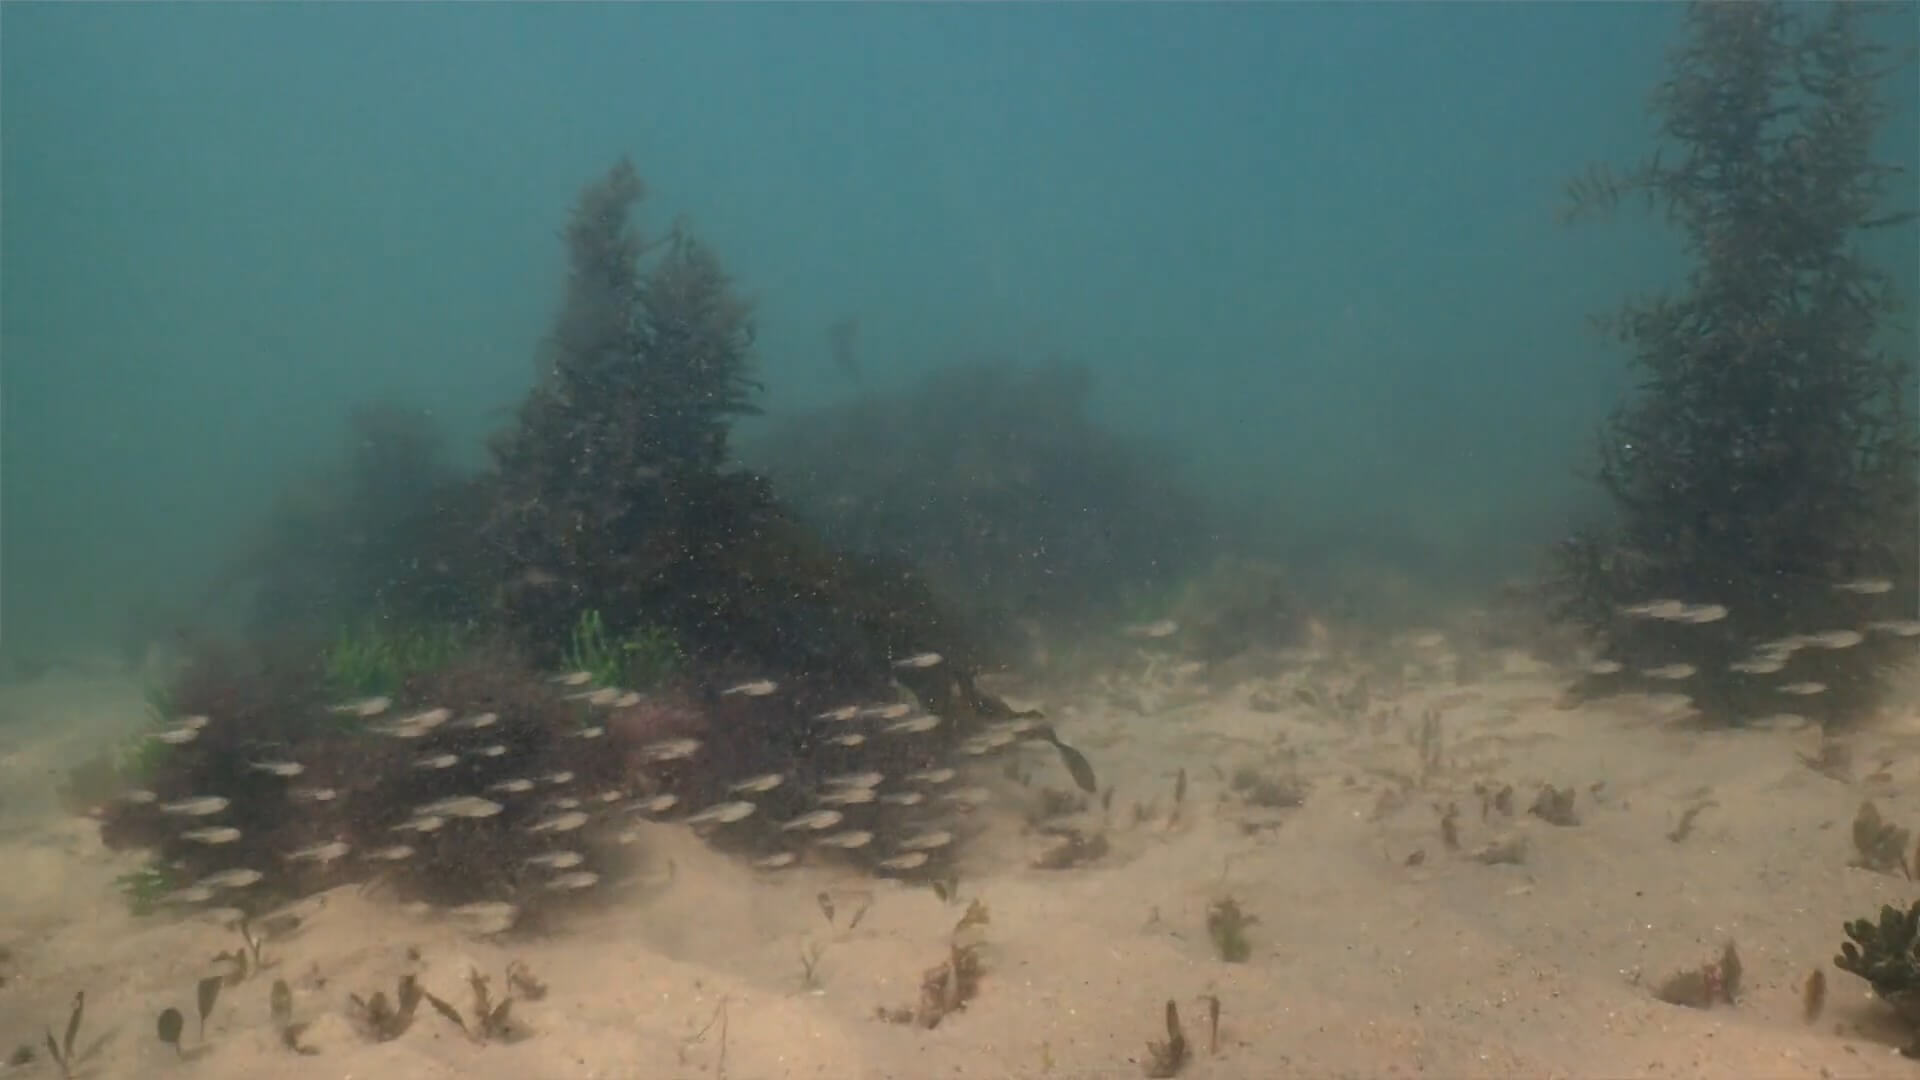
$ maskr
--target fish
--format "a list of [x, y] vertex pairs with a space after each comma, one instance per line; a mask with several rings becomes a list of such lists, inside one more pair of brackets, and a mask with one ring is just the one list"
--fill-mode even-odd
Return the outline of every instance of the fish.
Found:
[[181, 834], [182, 838], [191, 841], [211, 845], [219, 845], [233, 842], [241, 838], [242, 834], [238, 828], [221, 826], [188, 830]]
[[767, 870], [791, 867], [798, 862], [798, 856], [791, 852], [778, 852], [754, 860], [751, 865], [757, 869]]
[[1711, 603], [1684, 607], [1680, 613], [1675, 617], [1675, 621], [1693, 624], [1704, 624], [1724, 620], [1730, 613], [1725, 606]]
[[392, 698], [385, 696], [371, 696], [329, 707], [329, 711], [338, 714], [354, 716], [362, 719], [378, 716], [387, 711], [392, 705]]
[[864, 830], [850, 830], [825, 836], [816, 841], [819, 845], [851, 850], [866, 846], [875, 837], [872, 832]]
[[485, 935], [501, 933], [509, 929], [516, 923], [520, 913], [519, 907], [509, 903], [497, 901], [487, 901], [467, 904], [449, 910], [448, 914], [465, 925], [473, 932]]
[[1890, 592], [1894, 586], [1890, 580], [1882, 578], [1868, 578], [1833, 584], [1835, 590], [1861, 595], [1878, 595]]
[[991, 800], [991, 792], [983, 787], [969, 787], [948, 792], [941, 796], [943, 799], [971, 807], [982, 805]]
[[1920, 620], [1880, 620], [1868, 624], [1868, 629], [1900, 637], [1913, 637], [1920, 636]]
[[642, 758], [649, 762], [658, 763], [689, 758], [700, 749], [702, 744], [699, 740], [691, 738], [676, 738], [653, 743], [642, 747], [640, 751]]
[[416, 767], [435, 770], [449, 768], [458, 763], [459, 758], [457, 754], [451, 753], [441, 753], [423, 756], [414, 762]]
[[199, 796], [164, 804], [160, 808], [163, 813], [182, 816], [209, 816], [220, 813], [230, 805], [230, 800], [221, 796]]
[[315, 861], [324, 866], [347, 855], [351, 850], [351, 845], [342, 841], [333, 841], [312, 846], [289, 853], [286, 857], [289, 861]]
[[571, 700], [581, 700], [590, 705], [603, 707], [610, 706], [618, 699], [623, 692], [619, 687], [603, 687], [581, 693], [568, 695]]
[[1769, 656], [1733, 662], [1728, 665], [1730, 671], [1746, 674], [1769, 674], [1778, 672], [1785, 667], [1785, 661]]
[[452, 726], [459, 729], [476, 730], [493, 726], [499, 722], [498, 714], [493, 712], [485, 712], [453, 722]]
[[715, 804], [693, 814], [686, 819], [688, 825], [714, 824], [730, 824], [744, 819], [755, 812], [757, 806], [750, 802], [737, 800]]
[[522, 778], [514, 778], [497, 782], [488, 786], [487, 790], [508, 793], [522, 793], [532, 790], [535, 786], [533, 780]]
[[478, 756], [491, 758], [505, 756], [508, 752], [508, 748], [502, 744], [493, 744], [483, 747], [476, 751]]
[[884, 780], [884, 775], [877, 771], [865, 771], [853, 773], [841, 774], [824, 779], [824, 783], [830, 786], [871, 788], [876, 787]]
[[502, 812], [504, 808], [500, 803], [477, 796], [455, 796], [415, 809], [415, 817], [431, 817], [446, 816], [473, 819], [481, 819], [494, 816]]
[[558, 875], [546, 882], [546, 888], [558, 891], [573, 891], [591, 887], [600, 880], [599, 874], [589, 871], [574, 871]]
[[1697, 671], [1694, 665], [1686, 663], [1673, 663], [1643, 670], [1642, 674], [1651, 678], [1667, 680], [1682, 680], [1692, 677]]
[[815, 715], [814, 719], [823, 721], [836, 722], [843, 722], [852, 720], [859, 716], [861, 711], [860, 707], [850, 705], [824, 711]]
[[781, 785], [785, 778], [781, 773], [768, 773], [751, 777], [729, 786], [728, 790], [737, 793], [761, 794], [773, 790]]
[[940, 653], [928, 651], [911, 655], [892, 662], [892, 666], [903, 669], [925, 669], [933, 667], [943, 662], [944, 658]]
[[371, 859], [379, 861], [402, 861], [414, 855], [416, 850], [410, 845], [399, 844], [376, 849], [367, 853], [365, 857]]
[[403, 718], [395, 722], [398, 725], [421, 728], [430, 730], [439, 727], [451, 718], [451, 710], [444, 708], [430, 708]]
[[578, 811], [566, 811], [547, 818], [528, 826], [528, 831], [537, 833], [573, 831], [587, 824], [589, 817], [586, 813]]
[[830, 828], [840, 823], [845, 816], [838, 811], [825, 809], [811, 811], [781, 824], [780, 828], [784, 831], [803, 830], [818, 831]]
[[590, 740], [600, 738], [606, 735], [606, 727], [598, 725], [591, 725], [580, 729], [572, 733], [573, 737], [585, 740]]
[[227, 889], [244, 888], [263, 881], [265, 875], [260, 871], [248, 868], [231, 868], [226, 870], [218, 871], [200, 879], [195, 885], [209, 889]]
[[875, 801], [876, 793], [873, 788], [863, 787], [842, 787], [821, 794], [818, 800], [821, 804], [831, 806], [842, 806], [866, 804]]
[[861, 709], [859, 715], [871, 718], [887, 720], [895, 720], [908, 716], [912, 711], [912, 706], [904, 703], [892, 703], [884, 705], [871, 706]]
[[151, 791], [143, 789], [135, 789], [122, 793], [121, 800], [133, 805], [148, 805], [157, 802], [158, 798], [157, 794]]
[[1864, 641], [1864, 635], [1858, 631], [1847, 629], [1836, 629], [1808, 635], [1808, 643], [1817, 647], [1832, 650], [1844, 649], [1859, 645]]
[[393, 827], [394, 831], [414, 831], [425, 834], [435, 832], [442, 828], [446, 824], [446, 820], [443, 816], [416, 816], [403, 823]]
[[562, 810], [569, 810], [576, 809], [582, 805], [581, 800], [574, 797], [560, 797], [548, 800], [547, 805], [552, 808]]
[[[949, 767], [940, 767], [910, 773], [904, 779], [910, 782], [926, 783], [937, 785], [951, 781], [957, 774], [956, 770]], [[875, 783], [879, 782], [876, 778]]]
[[1676, 599], [1656, 599], [1618, 608], [1619, 613], [1629, 617], [1671, 620], [1679, 619], [1688, 609], [1686, 604]]
[[905, 871], [919, 868], [927, 864], [930, 855], [923, 851], [912, 851], [880, 860], [875, 865], [880, 869], [890, 871]]
[[909, 806], [919, 805], [925, 801], [925, 794], [915, 791], [885, 793], [879, 796], [879, 802], [890, 805]]
[[551, 681], [563, 686], [574, 687], [586, 685], [592, 681], [593, 676], [590, 671], [579, 670], [558, 675], [552, 677]]
[[161, 901], [167, 903], [179, 903], [183, 904], [204, 902], [213, 898], [214, 894], [213, 888], [203, 885], [195, 885], [171, 892], [162, 897]]
[[860, 733], [844, 733], [830, 737], [828, 741], [835, 745], [848, 748], [858, 747], [867, 741], [867, 736]]
[[919, 716], [911, 717], [890, 724], [884, 729], [887, 733], [900, 734], [911, 734], [924, 733], [932, 730], [940, 724], [941, 718], [931, 713]]
[[896, 845], [896, 849], [903, 852], [935, 850], [950, 845], [954, 839], [954, 835], [951, 831], [935, 829], [923, 832], [903, 839]]
[[637, 691], [627, 691], [614, 700], [612, 704], [614, 708], [631, 708], [640, 704], [645, 697]]
[[285, 761], [259, 761], [249, 763], [250, 768], [276, 776], [289, 778], [302, 774], [305, 770], [305, 766], [297, 762]]
[[179, 718], [179, 726], [198, 731], [208, 727], [211, 721], [207, 715], [197, 714]]
[[151, 736], [154, 740], [167, 745], [182, 745], [192, 742], [198, 737], [199, 729], [181, 725], [154, 732]]
[[760, 679], [746, 682], [721, 690], [721, 696], [734, 696], [761, 697], [771, 695], [777, 691], [778, 685], [775, 681], [768, 679]]
[[1159, 639], [1169, 637], [1178, 632], [1179, 624], [1171, 619], [1161, 619], [1156, 621], [1128, 626], [1122, 631], [1126, 636], [1145, 639]]
[[678, 804], [679, 800], [678, 796], [671, 794], [660, 794], [639, 801], [631, 805], [628, 810], [649, 813], [660, 813], [668, 811]]
[[525, 860], [528, 865], [554, 869], [567, 869], [581, 865], [584, 861], [584, 855], [574, 851], [562, 850], [538, 854]]
[[1778, 688], [1779, 692], [1800, 696], [1811, 696], [1824, 692], [1827, 688], [1826, 684], [1815, 681], [1802, 681], [1782, 685]]
[[551, 785], [562, 785], [570, 783], [575, 779], [575, 772], [564, 770], [549, 774], [541, 779]]

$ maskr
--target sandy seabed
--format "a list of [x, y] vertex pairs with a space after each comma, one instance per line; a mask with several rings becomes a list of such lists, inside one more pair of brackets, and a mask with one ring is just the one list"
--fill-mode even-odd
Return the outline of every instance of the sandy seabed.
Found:
[[[1360, 710], [1334, 708], [1342, 678], [1326, 665], [1297, 664], [1232, 678], [1133, 670], [1058, 693], [1020, 686], [1092, 760], [1116, 796], [1062, 820], [1109, 842], [1103, 857], [1067, 870], [1032, 865], [1048, 843], [1030, 824], [1041, 788], [1071, 786], [1051, 753], [1021, 758], [1026, 783], [995, 764], [980, 770], [996, 801], [974, 814], [955, 903], [922, 888], [814, 867], [760, 873], [709, 849], [683, 826], [647, 826], [634, 845], [636, 870], [549, 932], [482, 940], [357, 886], [321, 894], [301, 929], [264, 947], [272, 968], [224, 991], [200, 1039], [194, 1030], [194, 984], [238, 937], [203, 916], [131, 916], [112, 883], [140, 861], [102, 848], [91, 821], [62, 813], [55, 792], [66, 770], [141, 723], [136, 686], [49, 679], [0, 696], [0, 1051], [61, 1031], [75, 990], [88, 993], [79, 1075], [104, 1078], [660, 1078], [894, 1080], [1137, 1077], [1169, 998], [1178, 1004], [1194, 1054], [1182, 1077], [1917, 1077], [1920, 1064], [1894, 1054], [1902, 1034], [1862, 981], [1832, 968], [1843, 921], [1915, 899], [1915, 883], [1851, 866], [1850, 820], [1867, 797], [1892, 821], [1920, 825], [1920, 694], [1907, 693], [1874, 724], [1846, 738], [1851, 763], [1824, 772], [1808, 766], [1821, 741], [1813, 730], [1697, 731], [1650, 698], [1560, 707], [1566, 676], [1514, 654], [1469, 685], [1418, 658]], [[515, 1003], [513, 1040], [479, 1045], [426, 1008], [400, 1038], [370, 1042], [349, 1021], [349, 995], [388, 991], [409, 971], [447, 1001], [465, 1004], [471, 967], [502, 979], [516, 960], [547, 985], [542, 999]], [[876, 1019], [876, 1008], [912, 1005], [966, 904], [977, 897], [990, 911], [978, 997], [931, 1030]], [[1671, 973], [1713, 960], [1734, 940], [1746, 968], [1737, 1005], [1701, 1010], [1663, 1004], [1651, 991]], [[1246, 963], [1219, 960], [1206, 926], [1209, 905], [1229, 895], [1255, 919]], [[290, 983], [307, 1055], [283, 1047], [268, 1010], [272, 979]], [[1248, 769], [1303, 797], [1297, 807], [1252, 807], [1232, 786]], [[1577, 825], [1553, 825], [1526, 810], [1544, 784], [1574, 788]], [[170, 1004], [188, 1014], [185, 1058], [155, 1039], [154, 1016]], [[1830, 986], [1823, 1016], [1805, 1019], [1801, 987], [1817, 967]], [[1515, 813], [1482, 812], [1482, 794], [1513, 785]], [[35, 1062], [0, 1076], [59, 1076], [41, 1048]], [[1206, 997], [1221, 1002], [1217, 1045], [1209, 1046]], [[1443, 842], [1440, 816], [1456, 805], [1457, 849]], [[1683, 840], [1670, 839], [1687, 809], [1705, 803]], [[1172, 796], [1180, 769], [1189, 780], [1178, 814]], [[1483, 861], [1490, 849], [1518, 853], [1519, 863]]]

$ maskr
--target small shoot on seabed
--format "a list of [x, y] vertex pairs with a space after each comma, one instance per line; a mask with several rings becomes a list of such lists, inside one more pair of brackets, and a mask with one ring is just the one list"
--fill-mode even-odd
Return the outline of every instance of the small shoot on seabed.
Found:
[[272, 961], [265, 958], [262, 951], [265, 943], [265, 937], [254, 932], [248, 919], [243, 917], [234, 925], [243, 942], [243, 947], [230, 950], [224, 950], [213, 957], [213, 963], [229, 964], [229, 970], [223, 979], [225, 985], [238, 985], [253, 974], [272, 966]]
[[[270, 992], [270, 1014], [274, 1027], [280, 1038], [283, 1046], [299, 1054], [312, 1055], [320, 1052], [315, 1048], [302, 1045], [299, 1040], [309, 1024], [295, 1022], [293, 1018], [294, 1005], [291, 987], [284, 979], [275, 979]], [[376, 995], [384, 1004], [384, 997]], [[353, 1001], [358, 1003], [359, 999], [354, 996]]]
[[510, 1018], [511, 1008], [516, 999], [511, 990], [497, 1002], [492, 999], [488, 978], [475, 968], [469, 968], [468, 983], [472, 993], [471, 1019], [464, 1018], [458, 1010], [444, 1000], [425, 990], [420, 991], [431, 1006], [475, 1041], [482, 1043], [507, 1040], [514, 1032]]
[[[384, 992], [375, 992], [370, 999], [363, 1000], [356, 994], [350, 994], [349, 999], [354, 1018], [376, 1042], [384, 1042], [397, 1038], [409, 1029], [424, 993], [418, 984], [416, 976], [410, 974], [399, 977], [394, 1002], [390, 1003]], [[286, 1004], [289, 1021], [291, 1016], [291, 995], [289, 991]]]
[[1165, 1023], [1167, 1038], [1165, 1042], [1150, 1040], [1147, 1045], [1148, 1059], [1143, 1063], [1146, 1076], [1160, 1080], [1177, 1076], [1190, 1059], [1191, 1055], [1179, 1018], [1176, 1003], [1170, 999], [1165, 1004]]
[[811, 992], [820, 990], [822, 986], [820, 976], [819, 963], [825, 953], [825, 946], [817, 940], [809, 940], [802, 948], [799, 955], [802, 972], [801, 986], [805, 990]]
[[82, 1062], [91, 1055], [94, 1047], [84, 1048], [76, 1055], [75, 1044], [84, 1014], [84, 990], [75, 994], [63, 1038], [56, 1042], [52, 1029], [48, 1027], [45, 1037], [45, 1043], [50, 1056], [59, 1068], [64, 1079], [69, 1080], [76, 1075], [75, 1071]]
[[199, 980], [196, 989], [196, 997], [198, 1024], [197, 1032], [199, 1041], [204, 1044], [206, 1021], [219, 997], [224, 981], [221, 976], [209, 976]]

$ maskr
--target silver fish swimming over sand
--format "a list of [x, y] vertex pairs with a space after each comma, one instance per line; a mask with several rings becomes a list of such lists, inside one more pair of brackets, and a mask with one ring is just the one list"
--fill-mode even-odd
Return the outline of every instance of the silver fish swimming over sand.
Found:
[[1836, 590], [1861, 595], [1878, 595], [1890, 592], [1894, 586], [1890, 580], [1882, 578], [1868, 578], [1839, 583], [1832, 586]]
[[392, 704], [391, 698], [386, 696], [370, 696], [330, 707], [329, 712], [363, 718], [370, 718], [380, 715], [389, 709]]
[[864, 847], [874, 839], [874, 833], [864, 830], [850, 830], [844, 832], [836, 833], [820, 838], [817, 843], [822, 846], [833, 847], [851, 850]]
[[563, 686], [574, 687], [588, 685], [594, 677], [591, 671], [580, 670], [552, 676], [551, 681]]
[[438, 770], [450, 768], [457, 764], [459, 760], [458, 755], [453, 753], [439, 753], [424, 756], [418, 759], [414, 763], [416, 767], [433, 770]]
[[297, 762], [287, 761], [258, 761], [249, 763], [250, 768], [276, 776], [285, 778], [289, 778], [301, 775], [305, 770], [305, 766]]
[[799, 830], [818, 831], [831, 828], [843, 821], [843, 815], [837, 810], [816, 810], [801, 815], [780, 825], [781, 829], [787, 831]]
[[1688, 679], [1698, 672], [1694, 665], [1686, 663], [1673, 663], [1643, 670], [1642, 674], [1650, 678], [1674, 681]]
[[562, 850], [543, 853], [525, 859], [527, 864], [539, 867], [561, 870], [568, 869], [581, 865], [584, 861], [584, 855], [578, 852]]
[[896, 846], [897, 851], [928, 851], [946, 847], [954, 841], [954, 835], [951, 831], [935, 829], [912, 835], [900, 841]]
[[834, 745], [849, 748], [857, 747], [864, 744], [867, 740], [867, 735], [857, 733], [845, 733], [829, 737], [828, 741]]
[[721, 691], [722, 696], [734, 696], [760, 697], [771, 695], [777, 691], [778, 685], [775, 681], [768, 679], [760, 679], [746, 682], [725, 689]]
[[1157, 639], [1169, 637], [1178, 632], [1178, 623], [1171, 619], [1163, 619], [1126, 627], [1123, 632], [1126, 636], [1145, 639]]
[[187, 830], [181, 834], [182, 838], [191, 841], [211, 845], [220, 845], [234, 842], [240, 839], [243, 833], [237, 828], [222, 826]]
[[497, 782], [489, 785], [487, 790], [508, 793], [522, 793], [532, 790], [535, 785], [532, 780], [523, 778], [514, 778]]
[[927, 864], [930, 855], [923, 851], [912, 851], [877, 861], [876, 865], [879, 869], [891, 871], [906, 871], [919, 868]]
[[784, 775], [780, 773], [768, 773], [751, 777], [730, 785], [728, 791], [745, 794], [761, 794], [774, 790], [784, 782]]
[[888, 724], [884, 731], [891, 734], [915, 734], [931, 731], [941, 723], [940, 717], [933, 714], [926, 714], [911, 717]]
[[380, 848], [366, 853], [365, 857], [378, 861], [402, 861], [415, 855], [415, 850], [411, 845], [400, 844]]
[[499, 718], [497, 713], [491, 712], [486, 712], [454, 721], [451, 726], [458, 729], [475, 730], [491, 727], [498, 723]]
[[828, 710], [817, 714], [813, 717], [818, 720], [833, 722], [843, 722], [852, 720], [860, 715], [860, 707], [850, 705]]
[[798, 856], [791, 852], [777, 852], [754, 860], [751, 865], [756, 869], [769, 870], [789, 868], [797, 864]]
[[199, 729], [181, 725], [154, 732], [151, 736], [154, 740], [167, 745], [182, 745], [192, 742], [198, 737]]
[[887, 720], [896, 720], [910, 715], [913, 710], [911, 705], [903, 703], [893, 703], [884, 705], [870, 706], [860, 710], [859, 716]]
[[884, 779], [884, 775], [877, 771], [865, 771], [853, 773], [841, 774], [826, 778], [823, 782], [828, 785], [840, 787], [857, 787], [866, 788], [877, 787]]
[[894, 667], [904, 669], [924, 669], [933, 667], [943, 662], [944, 658], [940, 653], [930, 651], [915, 654], [892, 662]]
[[675, 738], [652, 743], [642, 747], [640, 753], [645, 761], [658, 763], [689, 758], [699, 750], [702, 744], [699, 740], [691, 738]]
[[264, 874], [260, 871], [248, 868], [232, 868], [207, 875], [195, 884], [210, 889], [231, 889], [244, 888], [258, 883], [264, 879]]
[[838, 787], [823, 793], [817, 798], [820, 803], [827, 806], [847, 806], [873, 803], [877, 797], [874, 788], [862, 787]]
[[587, 824], [589, 817], [586, 813], [578, 811], [569, 811], [557, 814], [528, 826], [528, 831], [537, 833], [573, 831]]
[[591, 887], [600, 880], [599, 875], [591, 871], [573, 871], [558, 875], [546, 882], [546, 888], [558, 891], [573, 891]]
[[1827, 688], [1826, 684], [1816, 681], [1801, 681], [1782, 685], [1778, 688], [1779, 692], [1800, 696], [1811, 696], [1824, 692]]
[[717, 804], [706, 808], [691, 815], [685, 819], [688, 825], [735, 823], [755, 813], [756, 805], [750, 802], [737, 800]]
[[335, 841], [304, 848], [290, 853], [285, 857], [291, 861], [310, 861], [317, 862], [324, 866], [347, 855], [351, 850], [351, 846], [345, 842]]
[[182, 816], [209, 816], [220, 813], [230, 805], [230, 800], [220, 796], [200, 796], [164, 804], [160, 808], [163, 813]]

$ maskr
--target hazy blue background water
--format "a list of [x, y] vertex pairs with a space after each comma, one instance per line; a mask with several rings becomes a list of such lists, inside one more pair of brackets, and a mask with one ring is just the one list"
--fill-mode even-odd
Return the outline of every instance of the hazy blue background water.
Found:
[[[1587, 333], [1586, 317], [1675, 274], [1674, 242], [1641, 218], [1567, 231], [1553, 222], [1564, 181], [1593, 159], [1630, 160], [1648, 147], [1646, 103], [1681, 15], [1672, 5], [1473, 4], [1165, 6], [675, 5], [7, 5], [0, 9], [0, 361], [4, 361], [4, 626], [14, 647], [38, 653], [113, 630], [130, 602], [192, 590], [295, 469], [338, 450], [351, 404], [394, 394], [429, 407], [473, 447], [524, 388], [563, 270], [557, 234], [576, 191], [629, 152], [654, 191], [647, 216], [660, 228], [683, 213], [758, 300], [768, 409], [804, 408], [854, 389], [831, 365], [823, 327], [855, 313], [871, 385], [982, 355], [1083, 360], [1098, 370], [1103, 416], [1177, 444], [1214, 489], [1267, 499], [1280, 529], [1393, 532], [1469, 573], [1522, 564], [1588, 494], [1571, 475], [1591, 447], [1592, 426], [1627, 384], [1623, 355]], [[1917, 156], [1911, 108], [1891, 122], [1888, 154], [1911, 164]], [[1907, 4], [1883, 28], [1911, 48], [1915, 7]], [[1914, 280], [1911, 230], [1886, 252]], [[1910, 67], [1888, 91], [1902, 104], [1920, 96]]]

